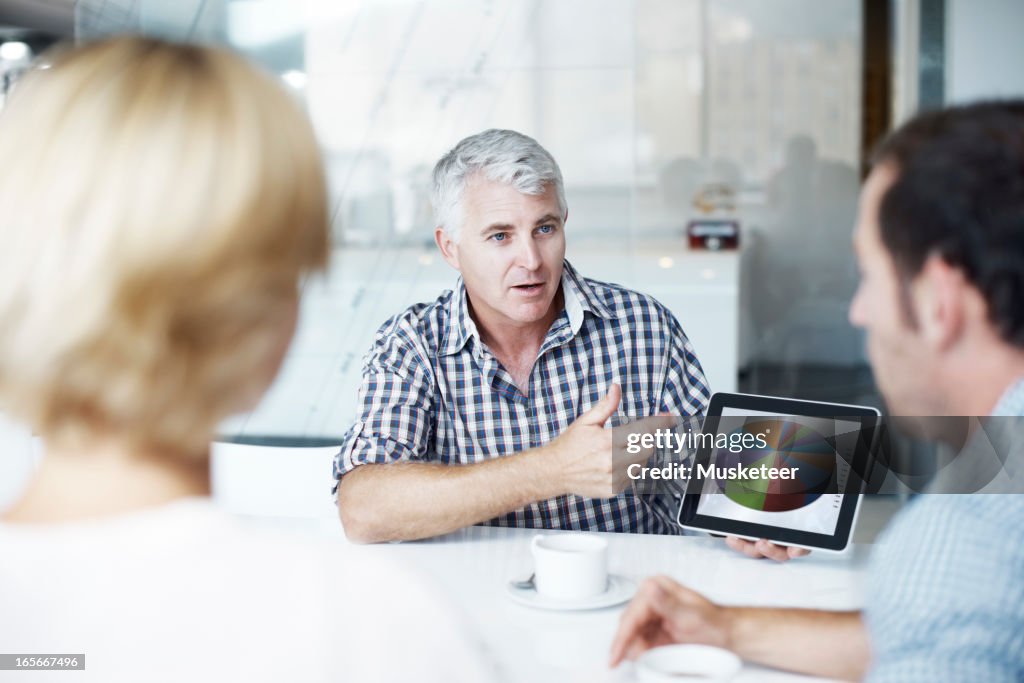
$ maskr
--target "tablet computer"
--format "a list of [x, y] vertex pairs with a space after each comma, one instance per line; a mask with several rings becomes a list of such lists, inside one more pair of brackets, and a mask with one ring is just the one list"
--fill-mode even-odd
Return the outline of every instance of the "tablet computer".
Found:
[[678, 515], [679, 524], [686, 528], [753, 539], [765, 538], [782, 544], [837, 552], [846, 549], [855, 523], [861, 495], [872, 461], [872, 450], [880, 416], [876, 408], [732, 393], [713, 394], [695, 450], [691, 471]]

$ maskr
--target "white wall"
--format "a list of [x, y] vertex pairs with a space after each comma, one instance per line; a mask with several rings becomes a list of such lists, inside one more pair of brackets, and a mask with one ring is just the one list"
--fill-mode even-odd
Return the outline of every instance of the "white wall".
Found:
[[1021, 34], [1024, 24], [1024, 3], [1019, 0], [947, 0], [946, 15], [946, 102], [963, 102], [982, 98], [1024, 95], [1024, 39]]

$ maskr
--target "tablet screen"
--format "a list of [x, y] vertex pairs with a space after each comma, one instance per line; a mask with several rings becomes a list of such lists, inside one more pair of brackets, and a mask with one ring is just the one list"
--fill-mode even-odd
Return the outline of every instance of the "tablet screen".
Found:
[[718, 431], [750, 433], [763, 437], [744, 449], [717, 448], [712, 454], [711, 462], [720, 472], [740, 466], [777, 468], [784, 476], [745, 481], [713, 476], [704, 478], [697, 514], [807, 532], [830, 535], [835, 534], [846, 488], [861, 426], [859, 422], [815, 417], [784, 415], [725, 407]]
[[766, 538], [781, 543], [839, 551], [847, 546], [867, 473], [870, 469], [873, 438], [877, 431], [878, 411], [868, 407], [739, 394], [719, 393], [713, 395], [699, 437], [678, 517], [682, 527], [750, 538]]

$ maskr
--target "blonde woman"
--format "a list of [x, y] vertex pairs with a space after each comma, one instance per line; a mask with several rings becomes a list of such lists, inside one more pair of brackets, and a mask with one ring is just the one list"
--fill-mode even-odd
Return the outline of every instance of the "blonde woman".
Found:
[[219, 421], [256, 403], [276, 373], [295, 327], [300, 277], [323, 268], [329, 252], [325, 183], [316, 141], [304, 114], [275, 81], [226, 51], [121, 37], [67, 51], [22, 80], [0, 119], [0, 409], [31, 425], [46, 442], [46, 456], [22, 498], [0, 518], [0, 650], [11, 653], [85, 653], [85, 674], [33, 672], [32, 679], [119, 681], [239, 681], [482, 680], [491, 676], [477, 649], [465, 639], [457, 618], [415, 578], [392, 568], [344, 557], [341, 549], [268, 534], [239, 524], [210, 503], [209, 442]]

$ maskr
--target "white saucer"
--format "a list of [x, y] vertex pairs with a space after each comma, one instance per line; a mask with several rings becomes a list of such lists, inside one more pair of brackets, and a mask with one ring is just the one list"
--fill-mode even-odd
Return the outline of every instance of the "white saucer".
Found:
[[738, 656], [726, 650], [706, 645], [681, 644], [656, 647], [645, 652], [635, 661], [635, 669], [638, 680], [642, 683], [673, 683], [682, 679], [710, 681], [729, 681], [742, 669], [742, 662]]
[[637, 583], [628, 577], [612, 574], [608, 574], [608, 587], [604, 592], [594, 596], [578, 599], [556, 599], [540, 595], [534, 587], [524, 588], [518, 588], [506, 582], [506, 592], [513, 601], [526, 606], [541, 609], [561, 611], [591, 610], [614, 606], [625, 602], [632, 598], [637, 589]]

